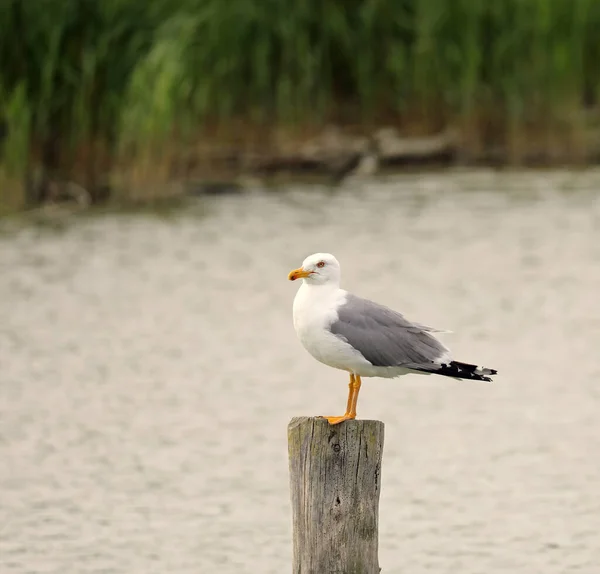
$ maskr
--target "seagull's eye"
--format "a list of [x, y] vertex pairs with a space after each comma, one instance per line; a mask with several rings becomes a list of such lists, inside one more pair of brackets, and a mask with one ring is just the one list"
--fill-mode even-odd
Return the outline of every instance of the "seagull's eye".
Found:
[[321, 261], [317, 263], [317, 267], [319, 268], [323, 268], [325, 266], [325, 262], [323, 261]]

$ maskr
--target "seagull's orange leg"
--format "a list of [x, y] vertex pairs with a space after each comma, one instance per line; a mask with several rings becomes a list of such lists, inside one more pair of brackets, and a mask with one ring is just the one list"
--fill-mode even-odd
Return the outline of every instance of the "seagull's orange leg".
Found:
[[355, 379], [355, 375], [352, 373], [350, 373], [350, 381], [348, 385], [349, 390], [348, 393], [347, 405], [345, 413], [349, 413], [351, 411], [353, 399], [354, 389]]
[[356, 375], [355, 377], [354, 390], [353, 398], [350, 410], [350, 414], [352, 415], [352, 419], [356, 417], [356, 412], [358, 397], [361, 386], [362, 381], [360, 376]]
[[355, 419], [356, 415], [356, 409], [359, 391], [361, 386], [361, 379], [358, 375], [350, 374], [349, 392], [346, 410], [346, 412], [343, 416], [333, 417], [325, 417], [331, 425], [335, 425], [347, 420]]

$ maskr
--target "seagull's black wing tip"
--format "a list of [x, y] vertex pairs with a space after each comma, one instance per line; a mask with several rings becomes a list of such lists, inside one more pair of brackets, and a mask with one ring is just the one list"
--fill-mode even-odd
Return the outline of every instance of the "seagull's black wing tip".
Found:
[[488, 382], [494, 382], [491, 376], [496, 375], [498, 370], [483, 367], [479, 367], [476, 365], [454, 361], [449, 362], [451, 363], [443, 364], [440, 369], [435, 371], [436, 374], [460, 379], [473, 380]]

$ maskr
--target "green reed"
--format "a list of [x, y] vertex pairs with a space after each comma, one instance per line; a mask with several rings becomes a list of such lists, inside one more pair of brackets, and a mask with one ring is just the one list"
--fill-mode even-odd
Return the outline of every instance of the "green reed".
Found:
[[500, 141], [512, 130], [534, 124], [551, 125], [563, 130], [584, 107], [597, 105], [600, 82], [600, 3], [594, 0], [335, 0], [101, 0], [4, 0], [0, 5], [0, 120], [8, 134], [0, 145], [1, 162], [8, 171], [23, 171], [32, 159], [53, 153], [64, 159], [72, 156], [83, 142], [101, 141], [115, 154], [132, 154], [176, 137], [183, 141], [199, 133], [205, 124], [222, 124], [234, 119], [270, 125], [316, 123], [332, 120], [358, 123], [385, 120], [409, 124], [414, 118], [426, 129], [457, 121], [492, 118]]

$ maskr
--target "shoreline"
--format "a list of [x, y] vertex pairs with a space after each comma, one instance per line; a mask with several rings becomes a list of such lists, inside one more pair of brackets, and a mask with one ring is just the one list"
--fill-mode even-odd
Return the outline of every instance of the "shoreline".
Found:
[[[33, 159], [24, 177], [7, 178], [0, 169], [0, 185], [3, 189], [0, 205], [0, 215], [7, 215], [56, 204], [70, 204], [79, 210], [103, 206], [138, 206], [195, 196], [240, 193], [253, 186], [269, 187], [286, 183], [312, 183], [335, 187], [362, 170], [362, 175], [411, 173], [451, 168], [530, 169], [571, 169], [592, 168], [600, 164], [600, 138], [593, 125], [586, 132], [572, 130], [559, 141], [556, 134], [522, 130], [508, 142], [484, 145], [465, 130], [451, 126], [432, 134], [412, 136], [391, 125], [380, 125], [371, 129], [349, 126], [330, 125], [320, 130], [270, 128], [261, 133], [257, 130], [206, 132], [193, 142], [164, 144], [156, 147], [155, 151], [132, 151], [128, 158], [112, 159], [104, 148], [89, 146], [51, 170]], [[368, 170], [361, 164], [373, 164]]]
[[[251, 197], [254, 192], [275, 193], [284, 193], [287, 188], [297, 186], [307, 192], [326, 193], [341, 193], [359, 189], [355, 185], [397, 185], [401, 187], [409, 182], [416, 185], [414, 192], [418, 196], [422, 191], [416, 181], [428, 182], [440, 190], [453, 190], [458, 180], [466, 190], [534, 197], [540, 194], [540, 181], [554, 189], [567, 194], [581, 187], [582, 177], [589, 183], [583, 187], [594, 191], [599, 187], [593, 182], [600, 181], [600, 165], [560, 166], [484, 166], [456, 165], [436, 166], [425, 170], [418, 167], [399, 169], [382, 168], [376, 175], [336, 186], [328, 184], [322, 177], [282, 177], [259, 181], [255, 180], [239, 181], [195, 181], [191, 187], [194, 191], [190, 192], [189, 182], [165, 184], [164, 193], [151, 198], [131, 200], [126, 199], [83, 206], [72, 200], [51, 202], [0, 215], [0, 235], [32, 225], [41, 229], [63, 231], [78, 221], [108, 216], [144, 216], [167, 218], [180, 214], [204, 217], [210, 202], [216, 199], [236, 196], [240, 199]], [[498, 182], [504, 182], [503, 186], [498, 188]]]

